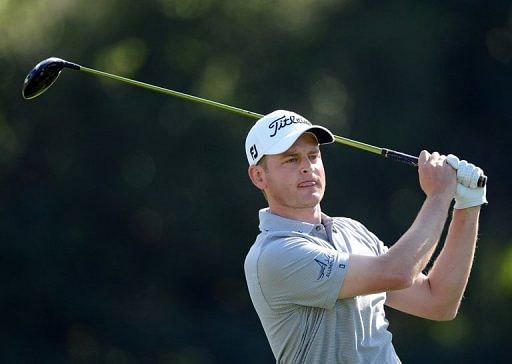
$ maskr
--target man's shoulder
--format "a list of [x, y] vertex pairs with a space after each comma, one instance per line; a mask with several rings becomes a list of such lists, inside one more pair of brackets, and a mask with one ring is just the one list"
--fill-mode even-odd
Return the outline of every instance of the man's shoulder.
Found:
[[371, 231], [362, 223], [356, 220], [351, 218], [341, 217], [334, 217], [333, 220], [333, 228], [338, 229], [345, 232], [352, 238], [356, 241], [363, 244], [367, 246], [371, 249], [378, 255], [383, 254], [386, 250], [385, 244], [380, 240], [378, 236]]
[[286, 250], [301, 244], [313, 242], [313, 238], [306, 234], [298, 232], [288, 231], [274, 231], [270, 232], [261, 232], [254, 243], [251, 247], [248, 254], [260, 254], [279, 251]]
[[275, 231], [271, 232], [263, 232], [259, 234], [256, 240], [249, 250], [246, 256], [246, 265], [251, 263], [268, 264], [281, 264], [284, 260], [293, 259], [299, 255], [306, 253], [312, 249], [312, 244], [317, 245], [313, 237], [303, 233], [290, 231]]
[[359, 221], [352, 218], [346, 217], [332, 217], [333, 225], [337, 227], [345, 228], [358, 229], [362, 229], [366, 230], [367, 229], [364, 224]]

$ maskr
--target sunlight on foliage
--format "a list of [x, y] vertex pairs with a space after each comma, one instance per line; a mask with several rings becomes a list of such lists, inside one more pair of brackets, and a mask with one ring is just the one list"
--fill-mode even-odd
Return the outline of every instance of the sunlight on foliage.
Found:
[[0, 54], [10, 52], [24, 54], [30, 53], [56, 43], [61, 39], [63, 30], [63, 25], [60, 21], [62, 16], [69, 13], [73, 5], [73, 1], [69, 0], [27, 1], [16, 1], [2, 0], [0, 4]]
[[[76, 42], [76, 34], [85, 29], [97, 31], [111, 24], [112, 9], [117, 6], [117, 0], [111, 0], [101, 3], [101, 6], [91, 6], [90, 2], [83, 0], [53, 0], [37, 1], [21, 0], [17, 1], [11, 0], [0, 0], [0, 56], [4, 55], [13, 56], [17, 55], [26, 56], [42, 53], [47, 54], [57, 48], [61, 50], [66, 38], [72, 35]], [[89, 37], [94, 33], [90, 32]]]
[[471, 329], [470, 324], [466, 318], [460, 313], [454, 320], [445, 322], [434, 323], [430, 328], [430, 335], [434, 340], [438, 342], [444, 346], [454, 347], [460, 344], [466, 340], [471, 333]]
[[0, 0], [0, 14], [1, 14], [7, 9], [10, 2], [10, 0]]
[[276, 19], [279, 19], [279, 25], [290, 32], [301, 32], [308, 31], [313, 32], [317, 28], [321, 27], [324, 14], [332, 10], [336, 7], [340, 8], [351, 2], [350, 0], [339, 1], [331, 0], [327, 1], [305, 0], [281, 0], [275, 3], [274, 15]]
[[200, 85], [200, 95], [207, 98], [211, 98], [214, 100], [228, 100], [232, 98], [239, 78], [239, 64], [234, 58], [226, 57], [220, 57], [210, 61], [205, 70]]
[[512, 244], [509, 244], [503, 253], [502, 258], [501, 264], [499, 272], [499, 280], [502, 288], [506, 290], [509, 294], [512, 293]]
[[314, 119], [326, 126], [334, 129], [347, 131], [346, 128], [349, 117], [350, 97], [346, 88], [340, 80], [330, 75], [324, 74], [316, 78], [316, 82], [313, 83], [310, 89], [309, 96], [314, 113], [313, 114]]
[[164, 14], [170, 18], [179, 19], [188, 19], [188, 20], [200, 17], [208, 12], [212, 4], [211, 0], [191, 0], [187, 1], [177, 0], [158, 0], [161, 8]]
[[223, 3], [224, 11], [227, 16], [233, 17], [235, 21], [243, 17], [253, 16], [257, 15], [261, 16], [259, 25], [270, 24], [285, 32], [293, 34], [303, 34], [309, 31], [314, 31], [315, 27], [319, 26], [325, 12], [331, 11], [336, 7], [340, 8], [353, 1], [350, 0], [339, 1], [331, 0], [326, 1], [304, 0], [279, 0], [275, 1], [267, 0], [252, 1], [240, 0], [231, 0]]
[[99, 52], [95, 64], [99, 69], [112, 73], [129, 77], [133, 75], [143, 64], [146, 58], [147, 51], [144, 42], [136, 38], [129, 38], [121, 41], [112, 47]]

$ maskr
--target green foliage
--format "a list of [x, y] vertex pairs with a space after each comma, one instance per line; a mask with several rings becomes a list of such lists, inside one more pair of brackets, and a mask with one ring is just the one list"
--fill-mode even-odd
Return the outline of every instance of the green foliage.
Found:
[[[512, 285], [512, 255], [510, 228], [511, 172], [506, 163], [510, 130], [511, 45], [510, 2], [447, 2], [393, 1], [368, 4], [362, 1], [264, 0], [195, 1], [161, 0], [141, 2], [65, 0], [0, 0], [0, 229], [3, 276], [0, 309], [4, 317], [0, 332], [0, 361], [4, 363], [36, 362], [61, 363], [271, 363], [273, 357], [244, 285], [243, 259], [257, 232], [257, 211], [265, 202], [247, 179], [243, 142], [252, 121], [201, 106], [67, 70], [49, 91], [33, 101], [21, 100], [21, 84], [27, 72], [39, 61], [51, 56], [262, 113], [278, 108], [292, 109], [348, 138], [415, 154], [424, 149], [456, 154], [481, 165], [489, 176], [488, 205], [482, 212], [481, 235], [475, 265], [459, 316], [453, 322], [435, 323], [389, 311], [396, 348], [405, 363], [507, 361]], [[413, 220], [423, 198], [414, 170], [341, 145], [323, 149], [329, 182], [323, 209], [329, 214], [356, 217], [389, 244], [397, 240]]]

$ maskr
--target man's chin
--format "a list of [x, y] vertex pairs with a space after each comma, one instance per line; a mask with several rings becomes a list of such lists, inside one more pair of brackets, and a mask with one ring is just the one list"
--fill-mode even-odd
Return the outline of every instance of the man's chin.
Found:
[[303, 199], [303, 205], [306, 207], [314, 207], [320, 203], [322, 199], [323, 195], [319, 193], [317, 194], [312, 194], [308, 196]]

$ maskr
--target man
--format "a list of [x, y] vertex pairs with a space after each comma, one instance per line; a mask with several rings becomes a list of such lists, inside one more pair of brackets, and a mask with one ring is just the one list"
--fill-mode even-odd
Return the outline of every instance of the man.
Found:
[[[326, 181], [319, 145], [334, 142], [330, 130], [312, 124], [300, 115], [285, 110], [278, 110], [261, 118], [249, 132], [246, 141], [246, 152], [249, 164], [248, 173], [253, 184], [262, 191], [268, 203], [268, 208], [260, 210], [260, 233], [245, 259], [245, 273], [250, 295], [278, 363], [401, 363], [393, 347], [384, 308], [384, 304], [410, 314], [433, 320], [450, 320], [455, 317], [470, 273], [476, 241], [480, 206], [486, 202], [486, 189], [475, 186], [482, 170], [452, 155], [447, 157], [422, 150], [419, 159], [419, 181], [426, 198], [413, 224], [390, 249], [360, 223], [348, 218], [331, 218], [321, 211], [320, 203], [323, 197]], [[448, 233], [442, 250], [428, 274], [422, 273], [433, 253], [442, 233], [453, 198], [455, 203]]]

